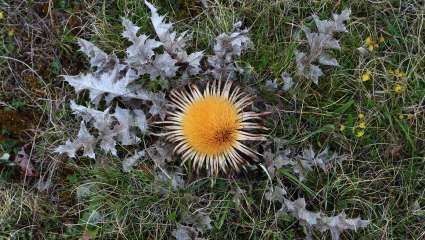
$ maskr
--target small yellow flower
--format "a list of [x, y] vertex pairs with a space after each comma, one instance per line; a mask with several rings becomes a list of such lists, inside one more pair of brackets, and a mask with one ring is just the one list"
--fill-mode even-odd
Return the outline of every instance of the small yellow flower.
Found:
[[371, 73], [370, 71], [366, 71], [366, 72], [362, 74], [361, 79], [363, 82], [369, 81], [371, 78]]
[[379, 47], [377, 43], [375, 43], [375, 42], [371, 36], [370, 36], [366, 38], [365, 41], [365, 42], [367, 46], [369, 51], [373, 51], [374, 49]]
[[366, 117], [365, 116], [363, 113], [359, 113], [358, 116], [359, 119], [362, 120]]
[[394, 92], [399, 93], [401, 93], [403, 90], [403, 86], [401, 84], [397, 83], [395, 84], [394, 84], [393, 88]]
[[3, 20], [4, 18], [4, 12], [0, 10], [0, 20]]
[[363, 121], [362, 120], [359, 124], [359, 128], [364, 129], [366, 128], [366, 123]]
[[399, 120], [403, 120], [404, 119], [404, 115], [403, 114], [399, 114], [398, 118], [399, 116]]
[[368, 37], [367, 37], [365, 41], [367, 45], [373, 45], [374, 42], [373, 41], [372, 37], [370, 36]]
[[380, 42], [378, 43], [384, 43], [385, 41], [385, 37], [384, 39], [383, 35], [380, 36], [378, 41]]
[[339, 131], [340, 130], [342, 133], [346, 128], [346, 126], [344, 125], [340, 125]]
[[397, 70], [394, 70], [394, 75], [398, 78], [404, 78], [406, 76], [405, 72], [399, 69], [395, 69]]
[[364, 136], [365, 132], [362, 130], [356, 130], [355, 132], [355, 136], [359, 138]]

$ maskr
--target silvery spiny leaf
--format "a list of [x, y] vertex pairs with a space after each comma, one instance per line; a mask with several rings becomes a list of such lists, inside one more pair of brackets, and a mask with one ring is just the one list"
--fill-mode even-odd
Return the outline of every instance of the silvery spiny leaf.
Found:
[[82, 148], [84, 149], [83, 157], [84, 156], [86, 156], [90, 158], [95, 158], [95, 155], [94, 150], [97, 140], [95, 137], [90, 134], [85, 125], [84, 121], [81, 121], [80, 125], [80, 129], [77, 137], [74, 141], [70, 141], [69, 138], [64, 145], [59, 145], [54, 151], [60, 154], [66, 153], [71, 158], [75, 157], [76, 152]]
[[125, 158], [123, 162], [122, 163], [122, 167], [124, 172], [130, 172], [137, 163], [137, 161], [145, 156], [145, 151], [143, 150], [139, 151], [136, 151], [132, 156]]

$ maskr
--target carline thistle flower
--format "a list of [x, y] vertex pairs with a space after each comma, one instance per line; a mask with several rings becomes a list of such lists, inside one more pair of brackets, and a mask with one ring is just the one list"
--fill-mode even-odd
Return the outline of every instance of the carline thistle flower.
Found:
[[247, 107], [253, 103], [253, 97], [242, 92], [239, 87], [232, 87], [232, 81], [226, 81], [223, 86], [222, 81], [215, 81], [207, 84], [202, 93], [196, 85], [191, 85], [189, 90], [178, 91], [174, 90], [170, 93], [171, 109], [167, 113], [167, 118], [164, 122], [166, 131], [165, 135], [168, 141], [176, 144], [174, 152], [182, 157], [183, 163], [187, 161], [192, 161], [193, 168], [199, 173], [199, 169], [204, 166], [210, 175], [217, 175], [221, 170], [226, 174], [232, 171], [238, 172], [246, 167], [249, 160], [256, 160], [258, 153], [254, 151], [244, 144], [243, 141], [262, 141], [266, 140], [266, 135], [254, 132], [268, 129], [258, 123], [264, 113], [258, 113], [250, 111], [244, 111]]

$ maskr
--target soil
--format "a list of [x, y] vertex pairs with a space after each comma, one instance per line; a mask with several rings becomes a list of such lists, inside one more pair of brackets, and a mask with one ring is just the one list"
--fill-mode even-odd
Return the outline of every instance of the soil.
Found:
[[7, 139], [11, 138], [19, 140], [22, 139], [22, 134], [31, 127], [33, 121], [33, 117], [31, 112], [21, 112], [10, 110], [0, 109], [0, 129], [3, 131], [0, 134], [0, 143]]

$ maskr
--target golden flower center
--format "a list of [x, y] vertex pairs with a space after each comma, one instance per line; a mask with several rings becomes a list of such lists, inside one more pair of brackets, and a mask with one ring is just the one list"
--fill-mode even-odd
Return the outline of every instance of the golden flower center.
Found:
[[238, 133], [237, 131], [240, 127], [240, 118], [236, 106], [226, 98], [221, 96], [206, 96], [193, 102], [184, 113], [183, 122], [183, 133], [186, 139], [193, 149], [202, 154], [205, 154], [210, 156], [225, 153], [231, 150], [236, 143], [238, 138]]

